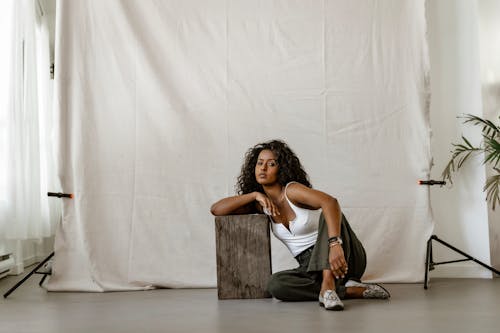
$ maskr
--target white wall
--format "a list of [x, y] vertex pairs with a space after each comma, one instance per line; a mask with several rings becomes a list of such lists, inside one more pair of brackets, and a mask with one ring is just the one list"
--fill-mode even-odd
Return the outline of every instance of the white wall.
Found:
[[[471, 139], [471, 143], [480, 143], [480, 132], [469, 126], [463, 126], [461, 120], [456, 117], [466, 113], [482, 116], [481, 80], [480, 75], [477, 2], [472, 0], [429, 0], [427, 6], [429, 46], [431, 69], [431, 84], [432, 100], [431, 104], [432, 150], [434, 165], [431, 176], [438, 180], [450, 157], [451, 143], [459, 141], [462, 134]], [[431, 202], [436, 223], [435, 234], [439, 237], [485, 263], [490, 264], [490, 257], [487, 207], [482, 189], [485, 179], [485, 168], [480, 165], [480, 156], [453, 176], [454, 182], [452, 187], [441, 188], [435, 187], [431, 188]], [[464, 262], [439, 266], [431, 273], [431, 277], [443, 276], [448, 277], [491, 277], [491, 272], [472, 262]], [[434, 261], [462, 259], [463, 257], [435, 243], [434, 248]]]
[[[500, 1], [496, 0], [482, 0], [478, 1], [479, 15], [480, 56], [481, 62], [481, 72], [483, 107], [485, 117], [492, 120], [498, 120], [500, 115]], [[489, 225], [490, 247], [491, 262], [492, 266], [500, 270], [500, 206], [494, 212], [490, 206], [489, 215]], [[492, 169], [488, 168], [487, 176], [490, 176], [494, 174]]]

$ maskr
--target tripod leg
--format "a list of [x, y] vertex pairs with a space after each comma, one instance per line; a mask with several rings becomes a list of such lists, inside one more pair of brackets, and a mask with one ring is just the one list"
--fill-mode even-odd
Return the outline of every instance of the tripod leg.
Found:
[[40, 288], [41, 287], [48, 274], [44, 274], [42, 278], [39, 283]]
[[470, 260], [471, 260], [497, 274], [500, 275], [500, 271], [497, 270], [490, 266], [489, 266], [482, 262], [476, 259], [464, 252], [457, 248], [442, 240], [438, 238], [434, 235], [433, 238], [440, 243], [449, 248], [462, 255]]
[[425, 267], [424, 285], [424, 289], [427, 290], [428, 288], [428, 276], [431, 258], [432, 248], [432, 238], [430, 238], [427, 242], [426, 260]]
[[53, 252], [39, 264], [27, 275], [13, 287], [6, 292], [3, 296], [6, 298], [21, 285], [30, 277], [41, 267], [54, 256], [54, 252]]
[[432, 238], [433, 240], [432, 236], [430, 239], [431, 243], [430, 248], [430, 253], [429, 258], [430, 256], [429, 267], [429, 271], [432, 271], [434, 268], [433, 250], [432, 245]]

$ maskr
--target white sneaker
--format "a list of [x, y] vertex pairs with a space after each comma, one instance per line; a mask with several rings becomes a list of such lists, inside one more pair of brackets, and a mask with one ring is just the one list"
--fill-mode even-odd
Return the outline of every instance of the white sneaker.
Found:
[[359, 282], [351, 280], [349, 280], [345, 285], [345, 287], [364, 287], [365, 291], [363, 293], [363, 298], [370, 299], [386, 299], [390, 298], [390, 294], [386, 289], [381, 286], [377, 284], [372, 284]]
[[319, 294], [319, 301], [320, 305], [325, 307], [326, 310], [340, 311], [344, 309], [344, 305], [334, 290], [326, 290], [323, 295]]

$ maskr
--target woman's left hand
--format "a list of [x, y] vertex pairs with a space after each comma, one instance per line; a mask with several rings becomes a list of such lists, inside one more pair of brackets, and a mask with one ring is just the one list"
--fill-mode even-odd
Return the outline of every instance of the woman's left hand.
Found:
[[330, 267], [336, 279], [344, 278], [347, 273], [348, 269], [344, 254], [343, 249], [341, 245], [334, 245], [329, 248], [329, 259]]

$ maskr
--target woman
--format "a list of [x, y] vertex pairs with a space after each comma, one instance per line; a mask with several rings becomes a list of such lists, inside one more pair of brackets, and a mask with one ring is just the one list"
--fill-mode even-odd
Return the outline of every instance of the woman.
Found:
[[211, 206], [212, 215], [264, 213], [270, 216], [272, 229], [275, 236], [285, 244], [299, 263], [299, 267], [295, 269], [279, 272], [272, 275], [268, 285], [268, 290], [275, 298], [285, 301], [305, 301], [319, 299], [320, 304], [328, 310], [343, 310], [344, 306], [341, 299], [350, 298], [390, 298], [389, 293], [379, 285], [359, 282], [366, 266], [366, 255], [362, 245], [355, 235], [341, 211], [337, 200], [326, 193], [313, 189], [297, 156], [283, 141], [275, 140], [256, 145], [247, 151], [237, 185], [239, 195], [222, 199]]

